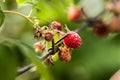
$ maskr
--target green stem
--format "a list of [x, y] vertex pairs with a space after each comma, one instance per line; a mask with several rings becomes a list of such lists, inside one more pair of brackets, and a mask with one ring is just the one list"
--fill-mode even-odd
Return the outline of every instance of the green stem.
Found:
[[33, 24], [35, 23], [27, 16], [21, 13], [15, 11], [11, 11], [5, 10], [3, 12], [5, 13], [16, 14], [23, 17], [27, 20]]

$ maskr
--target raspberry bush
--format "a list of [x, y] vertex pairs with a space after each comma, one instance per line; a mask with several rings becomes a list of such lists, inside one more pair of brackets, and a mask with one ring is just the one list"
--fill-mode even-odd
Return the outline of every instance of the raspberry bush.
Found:
[[120, 39], [119, 35], [120, 31], [120, 0], [57, 0], [1, 0], [0, 3], [0, 80], [107, 80], [119, 69], [120, 65], [120, 43], [119, 45]]

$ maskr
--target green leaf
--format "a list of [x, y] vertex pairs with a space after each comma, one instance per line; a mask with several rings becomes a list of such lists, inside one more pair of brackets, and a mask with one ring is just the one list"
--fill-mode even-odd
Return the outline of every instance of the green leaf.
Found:
[[82, 6], [86, 15], [89, 17], [95, 17], [101, 13], [104, 9], [104, 1], [102, 0], [82, 0]]
[[16, 75], [16, 71], [17, 67], [16, 68], [17, 62], [17, 60], [16, 55], [11, 48], [10, 48], [5, 45], [0, 44], [0, 79], [3, 80], [15, 80]]
[[21, 4], [25, 2], [27, 0], [16, 0], [18, 4]]
[[33, 1], [31, 0], [16, 0], [18, 5], [21, 6], [22, 5], [29, 4], [33, 4]]
[[66, 17], [66, 11], [68, 7], [69, 3], [66, 2], [68, 1], [58, 0], [60, 1], [54, 0], [48, 0], [50, 1], [46, 0], [39, 0], [34, 4], [37, 6], [34, 7], [34, 11], [33, 11], [38, 19], [40, 20], [40, 24], [45, 24], [46, 22], [50, 22], [54, 20], [58, 20], [58, 22], [61, 18], [61, 22], [62, 20], [63, 22]]
[[0, 10], [0, 28], [3, 23], [5, 18], [5, 16], [2, 10]]

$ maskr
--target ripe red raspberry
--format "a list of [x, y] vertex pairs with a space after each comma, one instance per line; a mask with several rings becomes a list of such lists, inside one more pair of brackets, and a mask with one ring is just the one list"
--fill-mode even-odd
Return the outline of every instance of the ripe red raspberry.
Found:
[[65, 38], [64, 37], [64, 41], [65, 45], [71, 48], [78, 48], [82, 43], [81, 37], [75, 32], [71, 31], [70, 31], [68, 36]]
[[62, 27], [61, 23], [57, 22], [58, 21], [54, 21], [51, 23], [51, 27], [52, 25], [53, 29], [56, 29], [62, 31]]
[[61, 61], [66, 62], [67, 62], [71, 60], [71, 53], [70, 49], [65, 46], [66, 47], [63, 47], [60, 51], [58, 55]]
[[71, 21], [77, 21], [81, 18], [82, 14], [80, 9], [76, 8], [75, 6], [71, 6], [68, 12], [68, 19]]

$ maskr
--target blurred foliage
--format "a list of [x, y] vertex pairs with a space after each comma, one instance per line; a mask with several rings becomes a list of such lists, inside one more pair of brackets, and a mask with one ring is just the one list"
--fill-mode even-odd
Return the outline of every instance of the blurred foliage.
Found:
[[[3, 24], [3, 20], [4, 16], [2, 12], [0, 10], [0, 26], [2, 23], [2, 25], [0, 29], [0, 80], [108, 80], [113, 74], [115, 72], [120, 68], [120, 34], [116, 33], [112, 33], [107, 37], [102, 38], [100, 37], [95, 36], [89, 28], [81, 32], [80, 35], [83, 41], [83, 43], [81, 47], [72, 51], [72, 58], [70, 62], [66, 63], [64, 63], [60, 61], [56, 61], [54, 66], [46, 67], [38, 58], [36, 53], [34, 52], [33, 45], [36, 41], [33, 37], [34, 29], [32, 28], [32, 24], [23, 18], [17, 15], [9, 14], [5, 14], [5, 20]], [[22, 13], [26, 15], [28, 15], [32, 8], [32, 12], [31, 16], [36, 18], [36, 19], [40, 20], [40, 26], [49, 24], [51, 21], [56, 20], [60, 22], [64, 25], [65, 24], [67, 24], [70, 29], [73, 30], [77, 28], [83, 24], [83, 23], [76, 22], [78, 23], [70, 22], [67, 18], [67, 13], [68, 9], [71, 4], [74, 4], [79, 7], [83, 6], [84, 7], [86, 12], [89, 17], [94, 17], [96, 16], [104, 10], [104, 3], [106, 3], [102, 0], [80, 0], [68, 0], [15, 0], [5, 0], [5, 2], [0, 2], [1, 8], [3, 10], [14, 10]], [[17, 69], [18, 69], [26, 65], [31, 63], [37, 66], [37, 73], [32, 70], [31, 70], [22, 75], [18, 76], [16, 74]], [[82, 5], [79, 4], [81, 3]]]
[[[83, 0], [81, 1], [82, 5], [83, 9], [84, 7], [84, 11], [88, 17], [95, 17], [101, 13], [102, 11], [103, 13], [104, 7], [104, 1], [102, 0], [91, 0], [89, 4], [88, 2], [90, 1], [88, 0]], [[98, 5], [98, 3], [99, 3], [99, 4]]]
[[2, 25], [5, 17], [4, 13], [0, 10], [0, 27]]

